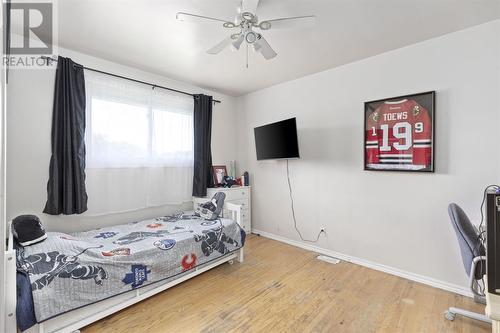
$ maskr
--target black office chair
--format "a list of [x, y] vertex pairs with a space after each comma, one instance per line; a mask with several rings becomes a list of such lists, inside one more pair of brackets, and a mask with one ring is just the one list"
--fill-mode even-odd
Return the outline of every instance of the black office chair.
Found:
[[[469, 285], [474, 297], [475, 301], [482, 304], [486, 304], [484, 290], [484, 285], [481, 280], [486, 273], [486, 260], [485, 249], [479, 237], [479, 232], [471, 222], [463, 210], [456, 203], [451, 203], [448, 207], [448, 212], [459, 243], [463, 264], [466, 271], [469, 277]], [[456, 315], [460, 315], [485, 322], [491, 323], [491, 321], [486, 315], [465, 310], [460, 308], [450, 307], [445, 313], [445, 318], [451, 321], [455, 319]]]

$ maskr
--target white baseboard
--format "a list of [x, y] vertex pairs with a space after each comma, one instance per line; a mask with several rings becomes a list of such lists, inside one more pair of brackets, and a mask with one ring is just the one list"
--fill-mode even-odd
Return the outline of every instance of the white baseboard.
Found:
[[252, 229], [252, 233], [258, 234], [261, 236], [295, 246], [321, 254], [322, 254], [340, 259], [344, 261], [356, 264], [400, 277], [417, 282], [441, 289], [469, 297], [473, 297], [472, 293], [468, 288], [446, 282], [418, 274], [406, 271], [377, 263], [360, 258], [344, 254], [330, 250], [318, 247], [317, 246], [294, 240], [267, 232], [255, 229]]

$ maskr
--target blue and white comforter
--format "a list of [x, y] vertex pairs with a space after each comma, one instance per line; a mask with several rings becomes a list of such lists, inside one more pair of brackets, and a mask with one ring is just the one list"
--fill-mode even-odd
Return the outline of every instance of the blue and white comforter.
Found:
[[228, 219], [206, 221], [190, 213], [180, 213], [153, 219], [84, 232], [66, 234], [50, 231], [45, 241], [18, 250], [18, 269], [27, 273], [31, 284], [36, 320], [40, 322], [69, 311], [155, 282], [174, 278], [198, 266], [241, 248], [244, 244], [245, 234], [236, 222]]

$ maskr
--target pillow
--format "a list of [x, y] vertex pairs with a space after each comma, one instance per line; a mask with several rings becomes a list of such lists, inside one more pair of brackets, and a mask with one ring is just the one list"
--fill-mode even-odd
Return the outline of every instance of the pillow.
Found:
[[47, 238], [44, 228], [40, 220], [37, 216], [33, 215], [20, 215], [13, 219], [12, 224], [12, 229], [13, 235], [18, 242], [22, 246], [26, 246], [34, 244], [42, 241]]
[[211, 201], [201, 204], [196, 207], [195, 212], [201, 217], [207, 220], [214, 220], [218, 218], [221, 213], [225, 198], [225, 193], [221, 192], [216, 192], [212, 198]]

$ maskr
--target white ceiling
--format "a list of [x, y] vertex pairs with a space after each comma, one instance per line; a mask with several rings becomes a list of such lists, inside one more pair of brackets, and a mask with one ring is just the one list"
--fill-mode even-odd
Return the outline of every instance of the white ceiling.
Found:
[[279, 56], [267, 62], [259, 55], [250, 50], [250, 69], [245, 68], [245, 49], [235, 52], [228, 49], [217, 55], [209, 55], [205, 51], [227, 36], [228, 32], [217, 24], [199, 25], [175, 20], [176, 12], [181, 11], [233, 20], [240, 0], [59, 0], [58, 5], [59, 44], [64, 47], [215, 90], [232, 95], [240, 95], [285, 81], [351, 62], [414, 43], [496, 19], [500, 17], [500, 0], [261, 0], [257, 13], [260, 19], [267, 19], [314, 14], [318, 16], [316, 28], [293, 30], [266, 31], [264, 35]]

